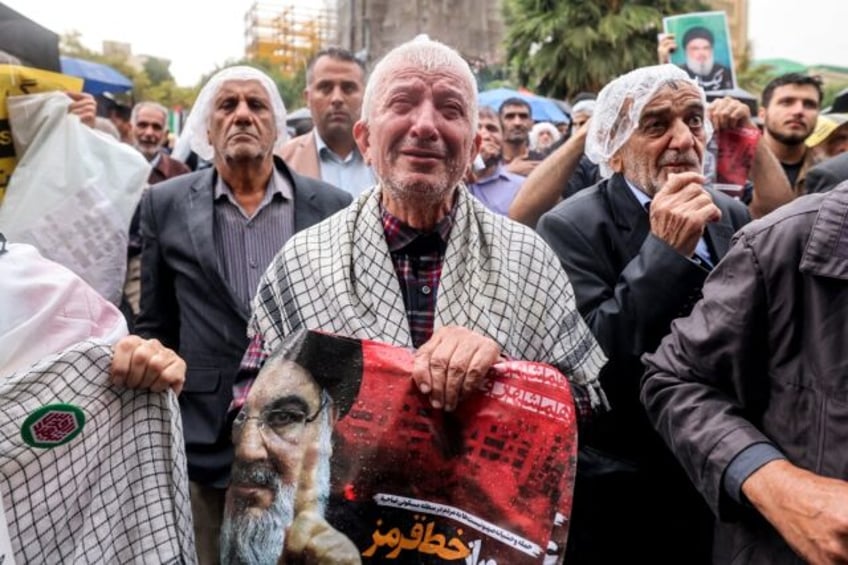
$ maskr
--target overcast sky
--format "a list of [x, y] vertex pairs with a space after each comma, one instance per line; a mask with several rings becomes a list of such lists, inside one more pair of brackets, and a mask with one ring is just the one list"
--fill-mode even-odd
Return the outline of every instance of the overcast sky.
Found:
[[[99, 50], [103, 39], [115, 39], [131, 43], [134, 53], [163, 57], [172, 60], [171, 71], [180, 85], [193, 85], [201, 76], [227, 60], [240, 58], [244, 51], [244, 15], [254, 0], [229, 0], [214, 3], [179, 0], [147, 0], [137, 3], [91, 0], [3, 0], [6, 4], [42, 25], [60, 34], [72, 30], [81, 31], [84, 45]], [[827, 64], [848, 67], [848, 0], [749, 0], [749, 38], [753, 45], [755, 58], [786, 58], [806, 64]], [[314, 6], [322, 0], [302, 0]]]

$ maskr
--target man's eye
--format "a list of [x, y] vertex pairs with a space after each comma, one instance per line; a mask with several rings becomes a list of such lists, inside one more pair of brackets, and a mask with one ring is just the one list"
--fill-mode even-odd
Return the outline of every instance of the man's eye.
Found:
[[287, 426], [293, 424], [303, 422], [306, 418], [305, 414], [299, 412], [279, 411], [275, 411], [267, 414], [266, 418], [265, 418], [268, 425], [273, 428], [278, 428]]
[[664, 122], [656, 121], [650, 121], [645, 123], [642, 127], [643, 131], [649, 134], [659, 134], [664, 132], [666, 128]]
[[447, 106], [442, 109], [442, 113], [446, 118], [451, 119], [457, 119], [463, 115], [461, 108], [454, 106]]
[[703, 117], [701, 116], [696, 116], [689, 117], [688, 124], [690, 128], [699, 128], [703, 126]]

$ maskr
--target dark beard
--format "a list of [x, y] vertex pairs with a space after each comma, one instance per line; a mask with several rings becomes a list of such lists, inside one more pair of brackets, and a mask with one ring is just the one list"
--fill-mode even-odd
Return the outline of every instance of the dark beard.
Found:
[[787, 146], [794, 147], [803, 143], [810, 134], [803, 135], [801, 134], [794, 134], [788, 135], [777, 132], [768, 127], [767, 130], [772, 138]]

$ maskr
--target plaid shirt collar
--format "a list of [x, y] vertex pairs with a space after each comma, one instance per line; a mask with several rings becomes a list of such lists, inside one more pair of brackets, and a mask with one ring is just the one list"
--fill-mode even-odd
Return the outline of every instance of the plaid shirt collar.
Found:
[[385, 236], [390, 252], [394, 252], [401, 251], [421, 235], [426, 235], [430, 233], [437, 233], [445, 246], [455, 221], [456, 206], [452, 207], [449, 213], [444, 217], [438, 221], [434, 229], [429, 232], [425, 232], [411, 227], [385, 209], [381, 203], [380, 207], [382, 222]]

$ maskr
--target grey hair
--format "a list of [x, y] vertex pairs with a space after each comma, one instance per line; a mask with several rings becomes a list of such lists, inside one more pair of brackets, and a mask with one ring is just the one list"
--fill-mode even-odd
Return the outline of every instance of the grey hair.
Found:
[[361, 119], [367, 125], [376, 105], [384, 94], [387, 87], [391, 82], [398, 68], [402, 66], [414, 67], [425, 73], [441, 70], [449, 70], [460, 76], [463, 87], [468, 91], [466, 111], [472, 126], [472, 132], [476, 133], [478, 125], [478, 109], [476, 80], [468, 64], [457, 51], [446, 45], [422, 35], [391, 50], [374, 68], [364, 91]]
[[136, 125], [139, 112], [145, 108], [151, 108], [163, 114], [166, 127], [167, 129], [167, 124], [169, 112], [167, 108], [161, 104], [151, 101], [143, 101], [134, 105], [131, 114], [131, 118], [130, 122], [134, 127]]

